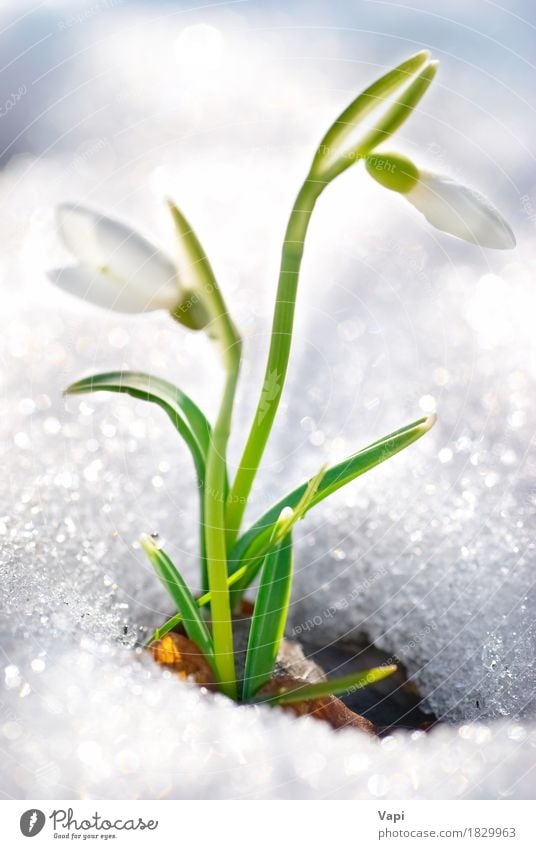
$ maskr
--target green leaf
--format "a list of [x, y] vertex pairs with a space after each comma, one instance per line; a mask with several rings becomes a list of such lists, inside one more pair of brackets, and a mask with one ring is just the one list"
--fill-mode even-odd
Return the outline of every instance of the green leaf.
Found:
[[[271, 527], [265, 528], [265, 545], [257, 552], [255, 560], [255, 570], [253, 576], [248, 581], [246, 572], [243, 580], [246, 587], [253, 579], [261, 565], [265, 556], [280, 542], [289, 534], [296, 523], [303, 518], [312, 504], [327, 468], [325, 464], [314, 477], [307, 483], [306, 487], [297, 504], [293, 507], [286, 505], [281, 511], [278, 517]], [[237, 609], [245, 587], [238, 581], [235, 590], [231, 593], [232, 605], [233, 609]], [[247, 567], [253, 567], [253, 563], [249, 562]]]
[[331, 695], [339, 695], [346, 694], [377, 682], [394, 673], [397, 669], [396, 665], [388, 665], [353, 673], [340, 677], [317, 683], [298, 685], [291, 689], [282, 686], [277, 694], [259, 698], [255, 701], [268, 703], [274, 705], [282, 705], [319, 698]]
[[[140, 540], [140, 544], [154, 568], [159, 578], [171, 597], [181, 615], [184, 628], [189, 639], [196, 643], [196, 644], [215, 671], [213, 642], [207, 626], [200, 613], [197, 603], [182, 576], [166, 553], [158, 547], [150, 536], [143, 535]], [[165, 636], [160, 629], [159, 636]]]
[[[406, 448], [430, 430], [436, 419], [435, 414], [418, 420], [386, 436], [325, 471], [316, 491], [303, 514], [337, 490]], [[231, 553], [230, 559], [238, 569], [246, 564], [246, 570], [242, 579], [235, 584], [235, 591], [243, 591], [256, 576], [265, 553], [269, 549], [273, 526], [283, 508], [298, 505], [310, 483], [304, 483], [276, 503], [238, 540]]]
[[[163, 625], [156, 629], [151, 638], [148, 640], [147, 645], [168, 633], [182, 622], [182, 615], [178, 613], [165, 622]], [[243, 566], [237, 570], [227, 578], [227, 585], [230, 589], [243, 578], [247, 571], [247, 567]], [[212, 596], [210, 592], [206, 592], [195, 601], [198, 607], [206, 606], [211, 602]]]
[[263, 568], [250, 627], [245, 666], [242, 698], [246, 700], [252, 697], [271, 678], [286, 624], [291, 590], [293, 571], [292, 542], [291, 535], [287, 534], [283, 540], [265, 557]]
[[[207, 256], [194, 230], [184, 215], [172, 201], [168, 199], [168, 206], [174, 223], [177, 240], [177, 253], [176, 262], [179, 278], [193, 295], [198, 297], [208, 310], [215, 305], [213, 301], [214, 296], [219, 297], [219, 288], [213, 271]], [[207, 320], [212, 316], [207, 312]]]
[[311, 169], [312, 176], [329, 182], [393, 134], [406, 119], [425, 93], [436, 72], [436, 62], [430, 62], [429, 51], [422, 51], [412, 56], [377, 80], [356, 98], [343, 112], [326, 133], [319, 147]]
[[[107, 391], [127, 394], [135, 398], [157, 404], [164, 410], [189, 448], [194, 461], [200, 497], [201, 526], [200, 530], [201, 576], [203, 590], [207, 590], [207, 584], [204, 530], [204, 504], [203, 493], [205, 482], [205, 473], [206, 459], [211, 437], [211, 427], [206, 417], [196, 404], [180, 389], [167, 381], [141, 372], [127, 371], [118, 371], [89, 376], [67, 387], [66, 394], [82, 394], [99, 391]], [[228, 492], [228, 483], [226, 474], [224, 492]]]
[[324, 465], [314, 477], [307, 483], [305, 491], [295, 506], [285, 505], [279, 517], [273, 527], [272, 543], [276, 543], [284, 539], [298, 521], [304, 518], [305, 515], [312, 504], [317, 493], [321, 482], [327, 470], [327, 465]]

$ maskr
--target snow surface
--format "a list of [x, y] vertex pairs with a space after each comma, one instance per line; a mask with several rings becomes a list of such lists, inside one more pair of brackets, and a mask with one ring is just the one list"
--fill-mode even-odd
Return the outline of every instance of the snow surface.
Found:
[[[516, 137], [495, 120], [492, 99], [471, 139], [464, 135], [463, 63], [404, 134], [406, 148], [442, 170], [461, 169], [505, 211], [518, 235], [519, 249], [509, 254], [482, 251], [431, 232], [412, 209], [353, 169], [330, 188], [316, 210], [304, 264], [293, 361], [285, 397], [249, 518], [325, 462], [336, 459], [435, 408], [439, 424], [422, 441], [313, 511], [297, 533], [297, 576], [288, 634], [323, 643], [361, 632], [405, 663], [421, 694], [446, 724], [427, 735], [400, 733], [380, 742], [265, 709], [235, 708], [224, 698], [207, 697], [163, 672], [131, 648], [169, 613], [169, 603], [135, 541], [142, 531], [159, 531], [168, 551], [195, 584], [197, 539], [191, 461], [162, 412], [123, 396], [61, 397], [67, 383], [90, 372], [131, 367], [175, 380], [213, 415], [220, 376], [205, 339], [174, 326], [163, 314], [131, 318], [103, 313], [52, 290], [42, 270], [66, 259], [54, 240], [51, 209], [59, 200], [81, 200], [124, 216], [173, 251], [172, 233], [160, 199], [171, 193], [189, 215], [205, 243], [246, 340], [246, 358], [231, 454], [237, 458], [253, 408], [269, 330], [271, 302], [284, 219], [314, 142], [327, 122], [371, 74], [370, 66], [321, 65], [313, 55], [359, 55], [360, 44], [316, 34], [310, 59], [296, 63], [304, 35], [243, 34], [248, 22], [235, 12], [215, 12], [202, 30], [195, 16], [187, 23], [154, 20], [140, 31], [141, 13], [124, 10], [71, 29], [69, 47], [88, 48], [75, 61], [72, 79], [59, 65], [54, 85], [69, 95], [30, 136], [36, 156], [19, 145], [0, 173], [2, 252], [3, 333], [0, 339], [0, 639], [4, 678], [0, 697], [1, 793], [8, 798], [108, 797], [253, 798], [520, 798], [533, 796], [536, 732], [534, 528], [536, 507], [533, 403], [536, 392], [534, 257], [528, 179], [515, 163], [523, 158], [523, 129], [510, 117]], [[80, 130], [75, 89], [86, 81], [88, 128]], [[125, 60], [136, 44], [151, 59], [140, 72]], [[389, 61], [393, 50], [368, 44], [371, 62]], [[105, 34], [113, 43], [105, 75], [98, 43]], [[161, 86], [172, 66], [180, 87]], [[190, 67], [199, 54], [221, 64]], [[230, 92], [241, 119], [229, 123]], [[481, 95], [485, 97], [487, 77], [474, 70]], [[458, 128], [449, 134], [434, 115]], [[19, 106], [29, 109], [33, 88]]]
[[[505, 797], [532, 798], [535, 732], [513, 722], [439, 729], [428, 736], [422, 732], [398, 733], [380, 742], [354, 731], [334, 732], [314, 719], [297, 720], [268, 708], [236, 708], [225, 697], [212, 697], [163, 673], [151, 661], [133, 662], [131, 656], [86, 641], [74, 651], [55, 652], [54, 662], [44, 671], [27, 674], [36, 692], [20, 700], [16, 713], [2, 727], [8, 753], [4, 768], [9, 776], [10, 795], [44, 798], [294, 798], [470, 798]], [[33, 702], [40, 699], [37, 723]]]

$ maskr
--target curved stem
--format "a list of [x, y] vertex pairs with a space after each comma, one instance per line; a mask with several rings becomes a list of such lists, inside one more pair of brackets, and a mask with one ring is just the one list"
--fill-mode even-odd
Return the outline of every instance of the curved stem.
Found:
[[266, 445], [281, 398], [289, 361], [297, 288], [305, 238], [315, 203], [325, 185], [324, 181], [313, 179], [309, 177], [300, 189], [288, 222], [283, 245], [278, 287], [271, 336], [271, 341], [264, 381], [250, 432], [227, 503], [228, 549], [233, 544], [238, 533], [254, 479]]

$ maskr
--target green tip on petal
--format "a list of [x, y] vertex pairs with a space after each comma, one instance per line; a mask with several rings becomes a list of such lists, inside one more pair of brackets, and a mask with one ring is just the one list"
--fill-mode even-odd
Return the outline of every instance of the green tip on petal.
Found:
[[381, 185], [390, 190], [405, 194], [413, 188], [419, 179], [419, 170], [408, 158], [400, 154], [379, 152], [369, 155], [366, 159], [365, 163], [368, 173]]

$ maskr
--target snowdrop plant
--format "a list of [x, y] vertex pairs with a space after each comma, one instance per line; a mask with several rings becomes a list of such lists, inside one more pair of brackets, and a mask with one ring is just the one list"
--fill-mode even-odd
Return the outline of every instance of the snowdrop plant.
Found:
[[[381, 185], [404, 196], [438, 229], [485, 247], [508, 248], [516, 243], [511, 230], [496, 209], [481, 195], [448, 179], [422, 171], [402, 155], [377, 151], [407, 119], [432, 82], [438, 64], [423, 50], [384, 75], [358, 96], [330, 127], [318, 148], [292, 210], [285, 233], [266, 371], [251, 427], [237, 471], [231, 477], [227, 465], [227, 450], [243, 347], [206, 254], [188, 221], [173, 203], [169, 204], [177, 238], [178, 254], [173, 261], [125, 225], [81, 206], [65, 205], [58, 210], [59, 229], [77, 264], [51, 272], [51, 279], [62, 288], [97, 305], [127, 313], [165, 308], [176, 321], [193, 330], [204, 330], [215, 343], [224, 374], [223, 389], [218, 413], [212, 425], [192, 399], [171, 383], [141, 372], [114, 372], [86, 377], [66, 389], [70, 395], [106, 390], [123, 393], [161, 406], [192, 454], [200, 497], [200, 554], [202, 593], [196, 598], [174, 563], [151, 536], [143, 535], [140, 542], [178, 612], [155, 630], [152, 640], [158, 640], [180, 624], [205, 656], [220, 690], [232, 698], [245, 701], [255, 699], [272, 676], [287, 618], [293, 573], [292, 541], [294, 525], [329, 495], [415, 442], [433, 426], [434, 416], [418, 418], [332, 466], [324, 468], [281, 498], [246, 530], [242, 529], [244, 512], [273, 424], [284, 387], [290, 353], [298, 282], [309, 222], [317, 202], [330, 183], [347, 169], [363, 160], [367, 172]], [[304, 685], [270, 698], [279, 704], [343, 691], [389, 675], [393, 667], [384, 667], [316, 685]], [[258, 576], [259, 584], [251, 620], [244, 675], [237, 679], [233, 640], [233, 616], [240, 608], [243, 595]]]

